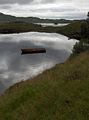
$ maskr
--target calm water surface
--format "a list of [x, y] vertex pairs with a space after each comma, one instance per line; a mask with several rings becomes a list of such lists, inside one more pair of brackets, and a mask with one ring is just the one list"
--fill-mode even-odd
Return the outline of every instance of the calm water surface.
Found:
[[59, 24], [49, 23], [34, 23], [36, 24], [44, 26], [42, 27], [50, 26], [54, 26], [55, 27], [68, 25], [70, 23], [62, 23], [64, 24], [60, 23]]
[[[62, 35], [54, 33], [43, 33], [33, 32], [29, 32], [27, 33], [13, 34], [9, 34], [3, 35], [5, 34], [0, 34], [0, 94], [2, 93], [8, 88], [12, 85], [16, 83], [22, 81], [20, 80], [25, 80], [32, 77], [37, 75], [41, 73], [46, 69], [48, 69], [54, 66], [55, 64], [63, 62], [68, 59], [69, 55], [70, 56], [74, 43], [75, 45], [76, 40], [68, 40], [68, 38]], [[35, 54], [25, 55], [21, 55], [21, 48], [43, 48], [41, 47], [46, 48], [47, 52], [45, 55], [45, 53]]]

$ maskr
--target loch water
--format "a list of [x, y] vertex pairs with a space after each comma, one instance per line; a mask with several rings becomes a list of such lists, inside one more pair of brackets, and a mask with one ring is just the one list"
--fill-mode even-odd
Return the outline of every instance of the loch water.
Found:
[[[43, 71], [52, 67], [59, 63], [61, 63], [67, 60], [72, 52], [73, 47], [76, 42], [74, 39], [68, 40], [68, 38], [62, 35], [55, 33], [48, 33], [32, 32], [28, 32], [28, 33], [10, 34], [0, 34], [0, 94], [1, 94], [7, 89], [14, 84], [21, 81], [35, 76], [43, 72]], [[46, 53], [32, 54], [25, 55], [21, 55], [21, 49], [23, 48], [29, 49], [34, 48], [44, 48], [46, 49]]]

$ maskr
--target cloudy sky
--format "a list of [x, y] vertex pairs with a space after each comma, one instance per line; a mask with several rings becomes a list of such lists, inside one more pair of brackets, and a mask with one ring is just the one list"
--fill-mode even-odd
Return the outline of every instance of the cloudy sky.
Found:
[[59, 18], [74, 19], [81, 19], [86, 18], [87, 13], [89, 10], [89, 0], [0, 0], [0, 12], [2, 12], [6, 14], [9, 14], [17, 16], [25, 16], [23, 17], [31, 16], [43, 18], [54, 18], [61, 19]]

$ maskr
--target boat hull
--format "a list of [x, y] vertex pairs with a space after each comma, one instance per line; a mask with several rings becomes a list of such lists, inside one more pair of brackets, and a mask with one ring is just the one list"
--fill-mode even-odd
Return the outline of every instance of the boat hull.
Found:
[[21, 52], [22, 56], [24, 54], [29, 54], [42, 53], [46, 53], [46, 49], [44, 48], [36, 48], [34, 49], [21, 49], [22, 53]]

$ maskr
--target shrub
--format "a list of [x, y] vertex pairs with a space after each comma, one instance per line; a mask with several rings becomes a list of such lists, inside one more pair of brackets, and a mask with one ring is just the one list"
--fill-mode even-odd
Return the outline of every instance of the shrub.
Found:
[[89, 42], [89, 39], [87, 39], [85, 43], [84, 40], [82, 40], [79, 42], [78, 42], [74, 45], [73, 52], [74, 54], [78, 54], [88, 49], [89, 49], [89, 45], [87, 41], [88, 40]]

